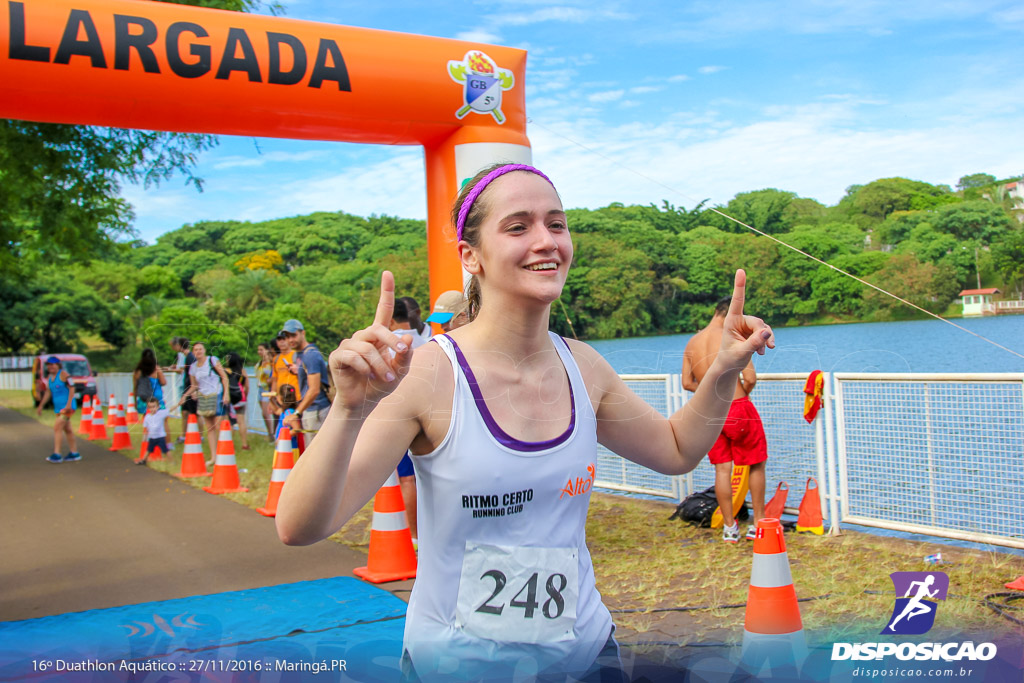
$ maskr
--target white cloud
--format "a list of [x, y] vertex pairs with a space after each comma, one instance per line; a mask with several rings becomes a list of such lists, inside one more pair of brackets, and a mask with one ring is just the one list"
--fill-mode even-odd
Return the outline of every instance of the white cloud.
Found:
[[645, 94], [658, 92], [664, 89], [660, 86], [637, 86], [629, 89], [629, 92], [633, 94]]
[[672, 76], [668, 78], [668, 82], [676, 83], [691, 80], [690, 76], [683, 74], [678, 74]]
[[546, 7], [528, 12], [519, 12], [491, 15], [485, 18], [489, 23], [499, 26], [521, 26], [552, 21], [574, 23], [583, 23], [597, 20], [606, 21], [611, 20], [620, 21], [629, 19], [629, 15], [618, 12], [606, 10], [583, 9], [572, 7], [562, 6], [558, 7]]
[[692, 206], [706, 198], [723, 204], [738, 192], [774, 187], [834, 205], [842, 196], [847, 186], [883, 177], [902, 176], [938, 184], [954, 184], [961, 175], [979, 169], [1002, 176], [1020, 172], [1019, 156], [1014, 152], [1024, 144], [1024, 134], [1008, 115], [1004, 120], [973, 120], [970, 125], [940, 123], [912, 130], [885, 129], [861, 130], [857, 116], [865, 105], [851, 101], [774, 110], [774, 115], [752, 123], [722, 125], [709, 117], [701, 122], [697, 116], [669, 117], [660, 123], [608, 126], [595, 121], [535, 120], [531, 135], [536, 163], [554, 178], [567, 206], [596, 208], [614, 201], [645, 204], [666, 199], [677, 205]]
[[625, 91], [621, 89], [605, 91], [588, 95], [587, 97], [588, 101], [595, 103], [600, 103], [611, 102], [620, 99], [625, 93]]
[[750, 0], [739, 13], [733, 5], [707, 2], [688, 4], [674, 25], [669, 21], [664, 22], [657, 32], [644, 32], [644, 38], [650, 41], [703, 43], [737, 39], [751, 34], [774, 35], [821, 35], [860, 32], [875, 36], [884, 36], [892, 33], [893, 27], [939, 21], [964, 22], [973, 21], [990, 23], [999, 28], [1014, 28], [1013, 23], [1020, 20], [1019, 11], [998, 0], [952, 0], [945, 2], [926, 0], [907, 0], [895, 3], [884, 0], [835, 0], [828, 2], [817, 0], [791, 0], [787, 2], [768, 0]]
[[218, 160], [213, 161], [212, 166], [215, 170], [223, 170], [241, 167], [260, 167], [270, 164], [304, 162], [322, 157], [327, 153], [320, 150], [309, 150], [311, 151], [294, 152], [275, 151], [261, 154], [255, 157], [231, 156], [222, 157]]
[[455, 35], [456, 39], [475, 43], [494, 44], [498, 44], [502, 42], [502, 37], [498, 34], [490, 31], [482, 30], [475, 30], [471, 31], [461, 32]]
[[728, 68], [727, 67], [718, 65], [710, 65], [706, 66], [703, 66], [698, 69], [699, 73], [706, 75], [714, 74], [722, 71]]
[[323, 177], [313, 176], [295, 179], [282, 185], [279, 192], [260, 206], [250, 207], [245, 217], [270, 214], [280, 216], [300, 215], [316, 211], [342, 211], [363, 216], [385, 213], [410, 218], [426, 218], [426, 202], [423, 153], [420, 148], [405, 148], [385, 154], [386, 158], [366, 166], [353, 167], [343, 172]]

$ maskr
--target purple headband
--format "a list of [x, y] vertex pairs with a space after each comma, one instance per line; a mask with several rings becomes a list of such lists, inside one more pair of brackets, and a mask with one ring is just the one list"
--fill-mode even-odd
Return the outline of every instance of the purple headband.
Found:
[[478, 182], [471, 190], [460, 208], [456, 228], [457, 240], [461, 242], [466, 219], [473, 205], [479, 196], [492, 181], [510, 172], [517, 171], [525, 171], [533, 173], [545, 179], [554, 188], [552, 181], [541, 171], [531, 166], [524, 164], [507, 164], [493, 170]]

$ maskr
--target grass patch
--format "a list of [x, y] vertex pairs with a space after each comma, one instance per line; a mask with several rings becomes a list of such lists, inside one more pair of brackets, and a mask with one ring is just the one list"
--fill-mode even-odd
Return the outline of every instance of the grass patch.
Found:
[[[674, 505], [595, 492], [592, 497], [587, 526], [588, 545], [593, 556], [597, 585], [609, 609], [639, 611], [613, 614], [623, 640], [694, 642], [738, 642], [742, 635], [744, 609], [723, 607], [746, 603], [751, 567], [751, 544], [724, 545], [720, 530], [700, 529], [668, 519]], [[847, 531], [839, 537], [787, 534], [785, 541], [798, 597], [830, 596], [824, 599], [800, 603], [804, 626], [812, 643], [854, 639], [881, 631], [892, 610], [894, 596], [889, 574], [895, 571], [926, 571], [923, 558], [937, 550], [933, 544]], [[942, 546], [941, 550], [948, 563], [939, 568], [950, 576], [950, 595], [940, 609], [930, 636], [939, 641], [945, 634], [1022, 632], [1018, 628], [979, 603], [984, 596], [1004, 590], [1003, 584], [1024, 572], [1024, 558], [1004, 553]], [[262, 435], [250, 434], [251, 451], [235, 450], [242, 485], [251, 489], [248, 493], [224, 494], [227, 498], [254, 509], [265, 505], [273, 461], [273, 446]], [[330, 539], [367, 553], [372, 509], [371, 502]], [[35, 418], [29, 392], [0, 391], [0, 404]], [[164, 461], [150, 463], [152, 468], [169, 473], [180, 471], [180, 446]], [[135, 449], [120, 452], [127, 458], [138, 457], [140, 429], [131, 431]], [[702, 607], [692, 611], [651, 612], [655, 608]], [[182, 480], [198, 488], [209, 484], [209, 478]], [[180, 435], [180, 421], [170, 420], [170, 435]], [[40, 421], [52, 426], [53, 411], [44, 411]]]
[[[692, 635], [684, 640], [738, 640], [743, 630], [744, 609], [720, 607], [746, 603], [751, 567], [751, 543], [729, 545], [720, 541], [721, 530], [701, 529], [668, 519], [674, 505], [599, 493], [592, 496], [587, 533], [599, 588], [609, 609], [652, 609], [670, 607], [707, 607], [687, 612], [640, 612], [614, 615], [620, 628], [648, 636], [684, 632]], [[786, 535], [787, 551], [798, 598], [830, 596], [826, 599], [800, 603], [803, 623], [810, 636], [825, 641], [843, 640], [865, 632], [879, 634], [891, 612], [895, 593], [888, 575], [895, 571], [923, 571], [936, 568], [925, 564], [923, 558], [937, 550], [934, 544], [848, 531], [840, 536]], [[1016, 627], [979, 603], [988, 594], [1004, 591], [1003, 584], [1021, 573], [1022, 558], [1005, 553], [941, 546], [944, 559], [951, 563], [938, 568], [950, 576], [950, 595], [939, 610], [932, 634], [974, 632], [1012, 632]]]

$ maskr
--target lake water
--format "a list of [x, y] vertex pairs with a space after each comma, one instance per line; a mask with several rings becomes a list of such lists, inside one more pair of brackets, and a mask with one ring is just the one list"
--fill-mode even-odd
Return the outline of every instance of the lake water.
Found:
[[[1024, 315], [1005, 315], [997, 317], [953, 319], [957, 325], [1013, 350], [1022, 356], [1013, 354], [940, 320], [845, 324], [784, 328], [775, 328], [776, 349], [767, 351], [766, 356], [753, 356], [758, 373], [822, 371], [865, 372], [1024, 372]], [[595, 341], [590, 342], [619, 374], [680, 373], [683, 351], [691, 334]]]

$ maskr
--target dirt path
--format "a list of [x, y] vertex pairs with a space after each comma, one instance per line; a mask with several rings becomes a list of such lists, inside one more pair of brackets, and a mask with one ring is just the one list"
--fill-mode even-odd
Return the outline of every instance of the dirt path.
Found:
[[337, 576], [351, 576], [352, 568], [365, 564], [366, 556], [338, 543], [323, 543], [301, 548], [287, 547], [277, 539], [273, 520], [221, 497], [211, 495], [151, 469], [133, 466], [123, 455], [107, 451], [104, 444], [80, 441], [82, 462], [51, 464], [45, 460], [52, 446], [52, 429], [12, 410], [0, 407], [0, 519], [4, 520], [0, 534], [0, 586], [0, 622], [71, 612]]

